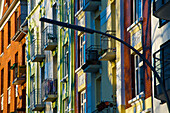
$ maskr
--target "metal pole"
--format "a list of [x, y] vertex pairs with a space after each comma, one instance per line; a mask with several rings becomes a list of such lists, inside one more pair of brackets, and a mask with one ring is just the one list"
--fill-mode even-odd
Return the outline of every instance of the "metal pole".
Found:
[[64, 27], [69, 28], [71, 29], [80, 31], [92, 34], [95, 33], [101, 34], [106, 36], [109, 37], [110, 37], [120, 42], [125, 45], [129, 48], [131, 49], [142, 58], [145, 63], [146, 61], [146, 63], [150, 68], [151, 69], [158, 80], [159, 82], [164, 95], [167, 101], [168, 110], [170, 111], [170, 103], [168, 95], [164, 87], [161, 79], [156, 71], [149, 61], [137, 50], [129, 44], [122, 40], [116, 37], [109, 34], [107, 34], [103, 32], [99, 31], [84, 27], [80, 26], [67, 23], [62, 22], [49, 19], [45, 18], [40, 18], [40, 21], [46, 22], [52, 24], [53, 24]]

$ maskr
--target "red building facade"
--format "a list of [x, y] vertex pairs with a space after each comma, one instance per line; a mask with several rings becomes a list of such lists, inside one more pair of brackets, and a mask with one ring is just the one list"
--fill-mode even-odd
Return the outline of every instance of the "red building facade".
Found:
[[[21, 32], [20, 27], [21, 25], [24, 21], [27, 14], [27, 1], [25, 0], [1, 0], [0, 5], [4, 7], [2, 9], [1, 7], [0, 28], [0, 78], [1, 89], [0, 87], [1, 96], [0, 101], [1, 101], [0, 108], [1, 113], [20, 112], [22, 111], [25, 112], [26, 104], [26, 82], [25, 84], [26, 79], [26, 75], [25, 48], [26, 48], [25, 41], [25, 34]], [[24, 27], [28, 25], [24, 24], [23, 27]], [[26, 29], [25, 28], [22, 30], [26, 31]]]

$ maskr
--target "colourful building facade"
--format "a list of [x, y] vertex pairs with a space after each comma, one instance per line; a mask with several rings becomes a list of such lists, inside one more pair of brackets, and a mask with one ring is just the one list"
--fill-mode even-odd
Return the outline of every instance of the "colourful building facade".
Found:
[[[1, 50], [0, 61], [1, 78], [0, 76], [1, 82], [1, 89], [0, 87], [1, 95], [1, 103], [0, 107], [1, 109], [1, 113], [12, 113], [16, 112], [21, 113], [19, 112], [25, 113], [26, 109], [26, 82], [25, 84], [26, 78], [26, 61], [25, 55], [26, 51], [25, 38], [27, 36], [22, 32], [25, 32], [27, 32], [27, 23], [23, 24], [25, 19], [27, 15], [27, 1], [25, 0], [1, 0], [0, 3], [0, 42], [1, 42], [0, 46]], [[21, 25], [23, 27], [23, 31], [20, 30]]]
[[[87, 112], [85, 113], [95, 112], [93, 113], [100, 112], [116, 112], [116, 69], [115, 64], [116, 56], [115, 41], [108, 37], [102, 36], [99, 34], [90, 34], [78, 31], [75, 31], [75, 81], [75, 113], [81, 112], [80, 113]], [[75, 24], [81, 26], [90, 28], [111, 34], [111, 35], [115, 36], [116, 31], [115, 30], [115, 0], [101, 0], [97, 1], [87, 0], [77, 0], [75, 3]], [[103, 103], [104, 104], [108, 103], [108, 108], [103, 107]]]

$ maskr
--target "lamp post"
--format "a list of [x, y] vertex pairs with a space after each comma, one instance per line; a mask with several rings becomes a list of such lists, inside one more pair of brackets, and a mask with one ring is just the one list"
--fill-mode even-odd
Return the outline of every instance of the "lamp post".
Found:
[[144, 62], [146, 62], [146, 63], [150, 68], [151, 69], [158, 80], [159, 82], [164, 95], [167, 101], [168, 110], [170, 111], [170, 103], [169, 98], [164, 86], [163, 85], [162, 81], [157, 72], [148, 60], [137, 50], [129, 44], [122, 40], [116, 37], [106, 33], [99, 31], [84, 27], [76, 25], [71, 24], [58, 21], [45, 18], [40, 18], [40, 21], [45, 22], [52, 24], [53, 24], [64, 27], [79, 31], [80, 31], [92, 34], [95, 33], [97, 33], [105, 36], [110, 37], [120, 42], [132, 50], [141, 57]]

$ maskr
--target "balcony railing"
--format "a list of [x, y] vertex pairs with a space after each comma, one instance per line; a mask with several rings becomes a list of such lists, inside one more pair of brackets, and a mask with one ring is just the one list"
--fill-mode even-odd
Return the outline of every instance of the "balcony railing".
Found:
[[83, 72], [87, 72], [94, 73], [98, 71], [100, 67], [100, 61], [98, 61], [99, 56], [99, 52], [101, 51], [100, 45], [91, 45], [90, 47], [86, 49], [86, 61], [84, 65], [83, 64], [82, 69], [85, 71]]
[[154, 16], [155, 16], [162, 19], [169, 20], [170, 20], [170, 16], [169, 12], [170, 8], [170, 0], [154, 0], [153, 5], [153, 9], [154, 13], [153, 11]]
[[42, 51], [41, 42], [41, 40], [39, 39], [35, 39], [31, 44], [31, 61], [34, 62], [39, 62], [43, 61], [43, 60], [45, 57]]
[[[164, 85], [166, 92], [167, 90], [167, 92], [170, 99], [170, 84], [169, 86], [170, 78], [170, 50], [169, 52], [170, 48], [170, 41], [166, 44], [168, 45], [161, 48], [161, 49], [154, 53], [153, 58], [154, 56], [154, 66], [156, 70], [161, 78]], [[161, 89], [161, 87], [159, 83], [155, 77], [154, 78], [154, 89], [155, 97], [161, 100], [165, 100], [164, 101], [166, 100]], [[169, 42], [169, 46], [168, 44]]]
[[101, 0], [82, 0], [84, 1], [83, 10], [86, 11], [93, 11], [97, 10], [97, 9], [101, 3]]
[[[21, 41], [23, 39], [23, 36], [25, 35], [23, 32], [20, 31], [20, 27], [21, 27], [21, 25], [23, 24], [22, 29], [24, 32], [28, 32], [28, 22], [27, 21], [24, 23], [25, 20], [27, 16], [27, 14], [25, 14], [24, 13], [19, 16], [17, 19], [17, 22], [16, 22], [16, 33], [12, 39], [13, 41]], [[23, 24], [24, 23], [24, 24]]]
[[13, 84], [16, 85], [23, 85], [21, 84], [25, 83], [26, 79], [26, 65], [17, 66], [19, 65], [17, 63], [17, 65], [14, 69], [15, 72]]
[[105, 37], [102, 37], [101, 40], [101, 47], [102, 51], [101, 52], [101, 56], [99, 58], [100, 61], [110, 61], [114, 59], [115, 59], [116, 55], [116, 48], [113, 47], [113, 43], [114, 39]]
[[52, 26], [47, 26], [42, 32], [42, 41], [43, 49], [46, 50], [54, 50], [56, 48], [57, 44], [57, 36], [56, 31], [57, 33], [55, 25], [54, 27]]
[[50, 79], [45, 79], [42, 84], [42, 93], [43, 101], [46, 102], [52, 102], [56, 100], [57, 98], [57, 78], [56, 80]]
[[3, 110], [3, 105], [4, 97], [2, 93], [1, 98], [1, 110]]
[[45, 107], [45, 106], [42, 100], [42, 94], [40, 89], [34, 89], [30, 94], [30, 106], [32, 111], [42, 111]]

